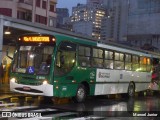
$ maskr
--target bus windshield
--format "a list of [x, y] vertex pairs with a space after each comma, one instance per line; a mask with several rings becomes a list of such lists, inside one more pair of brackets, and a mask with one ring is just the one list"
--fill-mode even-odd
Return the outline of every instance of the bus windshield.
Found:
[[16, 53], [15, 54], [15, 58], [13, 62], [13, 64], [12, 71], [14, 72], [30, 74], [43, 74], [45, 75], [49, 73], [51, 61], [51, 56], [53, 52], [54, 47], [48, 46], [20, 46]]

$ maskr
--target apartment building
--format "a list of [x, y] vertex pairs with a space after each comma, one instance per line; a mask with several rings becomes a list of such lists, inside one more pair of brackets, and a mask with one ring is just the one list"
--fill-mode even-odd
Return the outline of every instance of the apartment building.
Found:
[[52, 26], [55, 27], [56, 25], [56, 16], [57, 18], [56, 12], [56, 8], [57, 0], [1, 0], [0, 3], [0, 14], [3, 15], [19, 19], [29, 21], [34, 23], [38, 23], [43, 24], [48, 26]]

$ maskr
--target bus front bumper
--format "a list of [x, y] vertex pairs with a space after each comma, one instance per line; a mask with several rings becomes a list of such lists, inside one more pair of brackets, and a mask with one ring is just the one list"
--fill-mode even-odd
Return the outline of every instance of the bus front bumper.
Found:
[[22, 93], [27, 94], [36, 95], [49, 96], [53, 96], [53, 85], [49, 84], [44, 84], [35, 86], [33, 85], [29, 85], [19, 84], [15, 82], [10, 81], [10, 90], [14, 92]]

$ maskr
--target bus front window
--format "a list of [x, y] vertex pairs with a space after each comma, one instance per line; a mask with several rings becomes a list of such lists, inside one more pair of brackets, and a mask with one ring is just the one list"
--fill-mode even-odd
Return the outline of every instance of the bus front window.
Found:
[[40, 46], [20, 46], [20, 49], [18, 51], [15, 55], [15, 57], [12, 70], [14, 72], [24, 73], [33, 74], [48, 74], [49, 72], [51, 61], [51, 56], [53, 52], [53, 47], [47, 46], [44, 47]]

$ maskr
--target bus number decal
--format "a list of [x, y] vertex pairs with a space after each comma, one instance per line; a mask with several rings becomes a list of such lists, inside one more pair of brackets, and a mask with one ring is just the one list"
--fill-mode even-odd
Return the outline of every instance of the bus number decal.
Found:
[[123, 74], [120, 74], [120, 79], [123, 79]]

